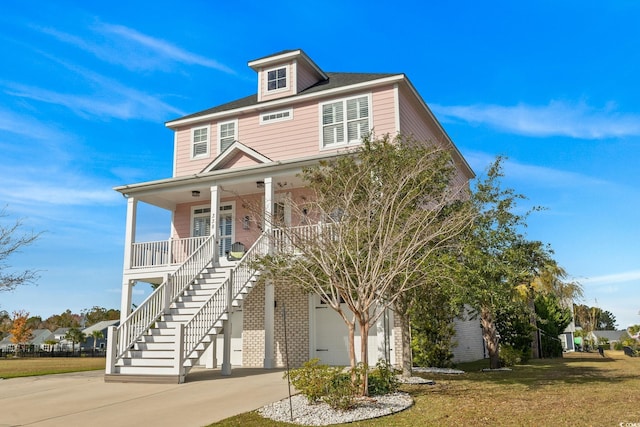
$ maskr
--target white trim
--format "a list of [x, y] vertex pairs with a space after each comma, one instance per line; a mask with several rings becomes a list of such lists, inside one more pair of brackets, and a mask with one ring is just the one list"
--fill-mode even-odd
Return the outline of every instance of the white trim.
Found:
[[243, 152], [248, 156], [256, 160], [260, 163], [271, 163], [272, 160], [238, 141], [236, 141], [222, 153], [210, 164], [205, 168], [204, 168], [202, 172], [209, 172], [216, 169], [218, 165], [224, 163], [224, 161], [233, 156], [238, 152]]
[[[373, 128], [373, 105], [372, 92], [367, 93], [363, 93], [342, 98], [325, 101], [318, 104], [319, 117], [318, 121], [319, 129], [319, 147], [320, 151], [356, 145], [361, 144], [361, 138], [354, 140], [348, 140], [348, 134], [347, 105], [348, 101], [364, 97], [367, 97], [368, 109], [368, 114], [367, 118], [368, 122], [368, 132], [371, 132]], [[343, 103], [343, 119], [342, 124], [344, 132], [344, 142], [330, 144], [325, 146], [324, 143], [324, 134], [323, 113], [323, 107], [328, 104], [333, 104], [336, 103]]]
[[[290, 64], [281, 64], [274, 67], [269, 68], [262, 71], [262, 78], [266, 84], [265, 91], [264, 95], [270, 95], [276, 93], [289, 91], [291, 87], [289, 80], [291, 77], [291, 69]], [[282, 69], [286, 70], [285, 71], [285, 78], [284, 76], [285, 83], [285, 87], [278, 87], [273, 89], [269, 89], [269, 72], [276, 72], [276, 76], [275, 81], [277, 86], [277, 82], [281, 79], [277, 77], [277, 72]]]
[[[274, 110], [266, 112], [260, 114], [259, 125], [266, 125], [278, 122], [292, 120], [293, 118], [293, 108], [289, 108], [285, 109], [279, 110]], [[272, 119], [265, 120], [265, 117], [272, 116], [276, 116], [280, 114], [284, 116], [279, 117], [276, 117]], [[286, 117], [284, 115], [286, 112]]]
[[234, 129], [233, 142], [227, 148], [232, 147], [233, 143], [239, 139], [238, 135], [239, 131], [238, 124], [238, 118], [226, 121], [221, 121], [217, 123], [217, 152], [219, 156], [222, 152], [221, 141], [221, 127], [228, 124], [233, 123], [234, 125]]
[[[191, 139], [189, 148], [190, 150], [190, 159], [200, 159], [210, 157], [211, 128], [208, 124], [203, 126], [199, 126], [191, 128]], [[194, 153], [194, 147], [195, 143], [194, 140], [196, 131], [202, 130], [202, 129], [206, 129], [207, 133], [206, 143], [205, 141], [206, 146], [206, 152], [196, 155]], [[200, 141], [199, 144], [203, 144], [203, 141]]]
[[297, 59], [294, 59], [292, 63], [290, 68], [291, 70], [292, 88], [293, 93], [296, 94], [298, 93], [297, 88], [298, 75], [297, 74], [298, 70], [297, 69], [297, 63], [298, 65]]
[[284, 62], [285, 60], [293, 58], [301, 54], [303, 52], [300, 50], [294, 50], [296, 51], [289, 52], [274, 56], [269, 56], [261, 59], [250, 61], [248, 62], [248, 66], [255, 69], [257, 67], [266, 65], [277, 62]]
[[174, 138], [173, 161], [173, 165], [172, 176], [176, 176], [177, 167], [177, 163], [178, 141], [178, 137], [177, 139], [178, 132], [174, 130]]
[[406, 80], [404, 73], [380, 79], [364, 82], [356, 84], [298, 96], [281, 98], [240, 108], [228, 110], [221, 112], [167, 122], [165, 124], [166, 127], [172, 128], [180, 126], [209, 120], [213, 120], [228, 116], [236, 116], [242, 113], [250, 111], [260, 111], [268, 109], [276, 108], [281, 105], [291, 105], [311, 99], [320, 98], [351, 92], [361, 89], [368, 89], [396, 82]]

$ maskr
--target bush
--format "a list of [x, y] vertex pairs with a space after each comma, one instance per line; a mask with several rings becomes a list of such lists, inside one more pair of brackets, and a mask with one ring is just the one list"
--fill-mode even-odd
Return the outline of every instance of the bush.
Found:
[[377, 363], [375, 368], [369, 373], [368, 382], [368, 391], [369, 395], [384, 395], [396, 391], [399, 385], [399, 383], [396, 377], [396, 373], [390, 365], [384, 360], [380, 359]]
[[[347, 410], [353, 407], [355, 403], [355, 398], [362, 382], [363, 371], [367, 368], [360, 363], [353, 372], [337, 367], [332, 367], [320, 364], [317, 358], [304, 363], [302, 367], [290, 371], [289, 378], [292, 384], [301, 394], [305, 396], [310, 404], [315, 404], [321, 401], [326, 403], [335, 409]], [[399, 384], [394, 371], [385, 360], [379, 360], [374, 369], [369, 372], [368, 383], [368, 394], [373, 395], [383, 395], [397, 390]], [[352, 381], [351, 374], [355, 375], [355, 385]]]
[[499, 355], [501, 366], [512, 366], [521, 363], [523, 358], [523, 355], [521, 351], [513, 348], [513, 347], [506, 345], [502, 345], [504, 346], [500, 346]]
[[327, 403], [333, 408], [345, 410], [353, 407], [354, 399], [356, 390], [351, 381], [349, 374], [344, 372], [343, 368], [333, 367], [319, 364], [319, 359], [316, 358], [304, 363], [302, 367], [290, 371], [289, 378], [292, 384], [299, 392], [305, 396], [310, 404], [314, 404], [320, 401]]

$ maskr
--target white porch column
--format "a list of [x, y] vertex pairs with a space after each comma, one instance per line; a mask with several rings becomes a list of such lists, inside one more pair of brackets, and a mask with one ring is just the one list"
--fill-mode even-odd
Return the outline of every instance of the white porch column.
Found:
[[132, 280], [124, 280], [122, 284], [121, 300], [120, 313], [120, 324], [123, 324], [126, 319], [131, 312], [132, 302], [132, 289], [135, 282]]
[[221, 368], [221, 375], [226, 376], [230, 376], [232, 371], [230, 358], [231, 356], [231, 337], [232, 331], [231, 316], [231, 312], [228, 313], [229, 319], [223, 321], [223, 360]]
[[[218, 218], [220, 207], [220, 202], [219, 185], [214, 185], [210, 187], [211, 196], [210, 229], [210, 234], [214, 239], [217, 244], [219, 240], [219, 229]], [[216, 248], [213, 255], [213, 260], [214, 265], [217, 265], [219, 261], [219, 252]]]
[[[265, 284], [265, 301], [264, 312], [265, 316], [264, 325], [264, 339], [265, 351], [263, 365], [264, 369], [271, 369], [275, 367], [273, 356], [274, 354], [274, 326], [275, 302], [273, 282], [267, 281]], [[272, 176], [264, 179], [265, 185], [265, 232], [269, 234], [272, 232], [274, 193]], [[272, 245], [268, 251], [272, 251]]]
[[209, 369], [213, 369], [217, 367], [217, 356], [216, 354], [217, 350], [216, 346], [217, 342], [217, 335], [212, 338], [212, 341], [206, 349], [203, 355], [205, 366], [205, 368]]
[[124, 269], [125, 271], [131, 268], [132, 260], [132, 245], [135, 241], [136, 229], [137, 203], [137, 199], [131, 196], [127, 198], [126, 228], [124, 252]]
[[231, 345], [232, 323], [231, 323], [233, 307], [232, 302], [233, 294], [233, 290], [232, 286], [233, 282], [233, 270], [231, 270], [227, 284], [227, 319], [223, 321], [223, 360], [221, 370], [221, 375], [227, 376], [231, 375]]

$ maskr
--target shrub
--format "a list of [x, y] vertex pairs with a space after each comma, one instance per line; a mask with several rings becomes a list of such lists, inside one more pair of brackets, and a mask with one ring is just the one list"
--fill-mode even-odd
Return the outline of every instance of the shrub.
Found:
[[[307, 398], [310, 404], [316, 403], [324, 396], [328, 393], [328, 389], [334, 374], [333, 369], [326, 365], [319, 365], [319, 359], [315, 358], [304, 363], [302, 367], [290, 371], [289, 378], [294, 387]], [[287, 373], [285, 373], [285, 378], [287, 377]]]
[[353, 407], [356, 389], [352, 383], [349, 373], [345, 372], [342, 368], [319, 364], [319, 359], [316, 358], [304, 363], [302, 367], [290, 371], [289, 376], [292, 385], [305, 396], [310, 404], [314, 404], [320, 401], [325, 402], [335, 409], [347, 410]]
[[523, 357], [521, 351], [513, 348], [512, 346], [504, 345], [500, 347], [499, 355], [501, 366], [512, 366], [521, 363]]
[[368, 391], [369, 395], [384, 395], [396, 391], [398, 387], [399, 383], [396, 377], [396, 373], [390, 365], [384, 360], [380, 359], [377, 363], [375, 368], [369, 373], [368, 382]]

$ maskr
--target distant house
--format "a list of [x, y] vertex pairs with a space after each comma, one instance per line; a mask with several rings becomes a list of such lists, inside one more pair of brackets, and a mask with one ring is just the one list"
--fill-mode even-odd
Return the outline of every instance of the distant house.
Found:
[[563, 333], [559, 337], [562, 347], [564, 352], [570, 352], [575, 351], [575, 331], [576, 331], [574, 310], [572, 301], [566, 301], [565, 306], [570, 309], [572, 317], [571, 323], [566, 327]]
[[[119, 320], [108, 320], [99, 322], [82, 330], [86, 337], [86, 341], [83, 343], [81, 343], [81, 349], [86, 350], [92, 350], [95, 348], [101, 350], [105, 350], [108, 337], [108, 328], [111, 326], [119, 326]], [[102, 331], [102, 338], [98, 338], [94, 348], [94, 337], [93, 335], [94, 331]]]
[[[46, 342], [54, 339], [52, 333], [47, 329], [36, 329], [32, 331], [32, 336], [30, 340], [26, 343], [32, 351], [36, 351], [41, 350], [48, 351], [50, 350], [49, 346]], [[0, 341], [0, 350], [3, 352], [15, 352], [15, 344], [11, 340], [13, 336], [11, 334]]]
[[589, 333], [589, 338], [594, 341], [594, 346], [603, 345], [608, 346], [612, 349], [615, 344], [630, 338], [630, 336], [626, 330], [613, 330], [615, 331], [607, 330], [597, 330]]
[[71, 341], [66, 340], [65, 337], [67, 333], [71, 328], [57, 328], [53, 333], [53, 337], [58, 343], [58, 350], [65, 351], [72, 350], [72, 345]]

